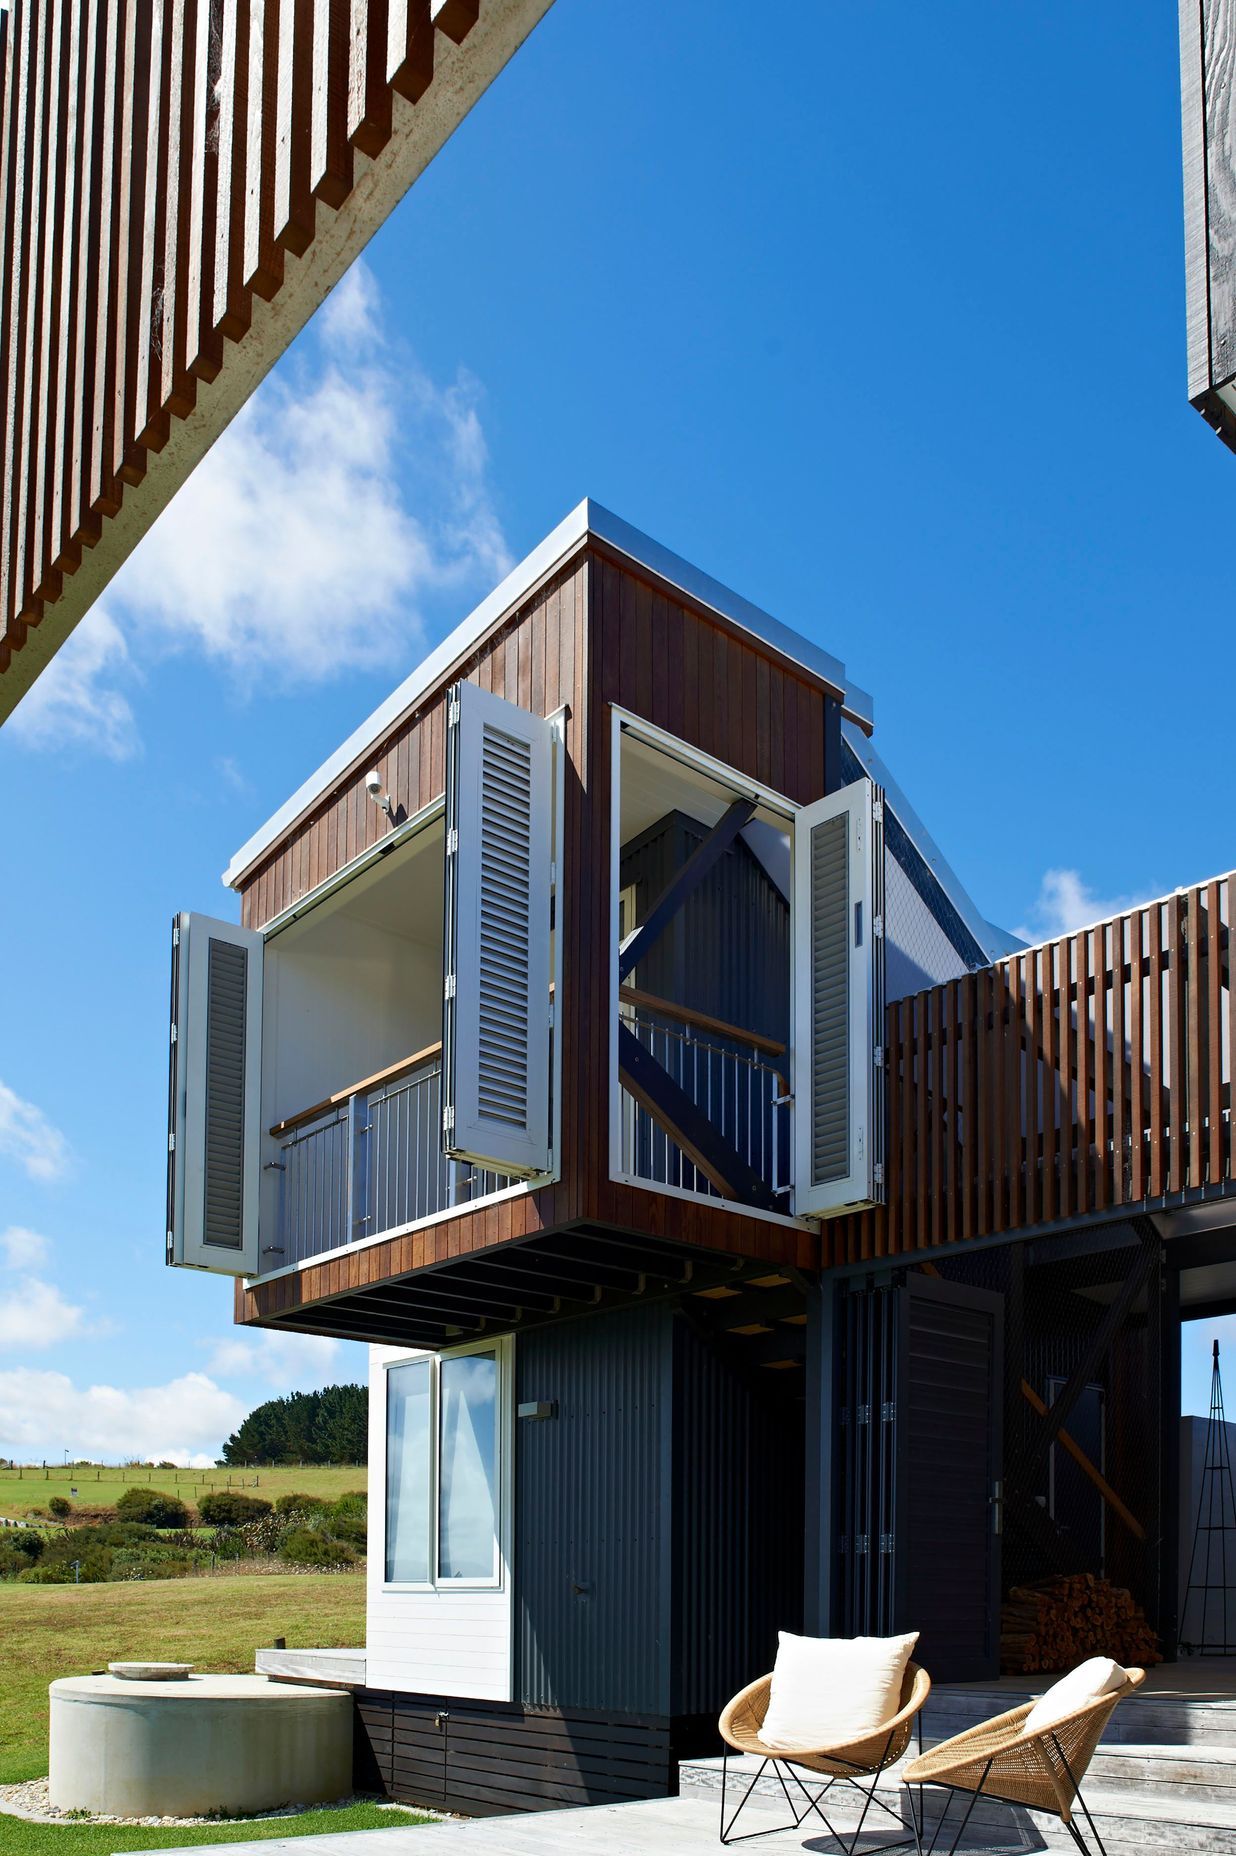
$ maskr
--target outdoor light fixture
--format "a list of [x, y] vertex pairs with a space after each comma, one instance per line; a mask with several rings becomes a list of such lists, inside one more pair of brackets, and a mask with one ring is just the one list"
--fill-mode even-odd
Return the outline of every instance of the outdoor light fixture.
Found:
[[390, 794], [382, 792], [382, 778], [375, 768], [366, 774], [364, 782], [365, 788], [370, 797], [382, 810], [391, 822], [395, 823], [395, 809]]

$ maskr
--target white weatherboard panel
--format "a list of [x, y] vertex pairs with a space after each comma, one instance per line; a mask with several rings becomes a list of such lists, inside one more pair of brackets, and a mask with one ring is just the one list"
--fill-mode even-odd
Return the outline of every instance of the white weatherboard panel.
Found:
[[261, 1172], [262, 936], [237, 925], [194, 914], [180, 914], [174, 922], [169, 1125], [169, 1170], [167, 1262], [230, 1275], [255, 1275], [259, 1256], [259, 1191]]
[[550, 1164], [549, 1091], [550, 943], [553, 731], [550, 722], [466, 682], [453, 691], [448, 725], [446, 883], [446, 997], [443, 1070], [447, 1154], [529, 1177], [547, 1171]]
[[386, 1367], [389, 1362], [419, 1357], [407, 1350], [370, 1346], [369, 1449], [366, 1668], [367, 1685], [400, 1693], [503, 1701], [513, 1699], [511, 1573], [508, 1556], [509, 1489], [503, 1490], [502, 1581], [498, 1589], [418, 1590], [385, 1589]]
[[876, 1201], [883, 1158], [882, 1078], [876, 1075], [875, 1045], [883, 1013], [883, 867], [882, 809], [873, 783], [862, 779], [801, 810], [795, 819], [793, 936], [795, 967], [794, 1107], [795, 1123], [795, 1210], [799, 1216], [822, 1216]]

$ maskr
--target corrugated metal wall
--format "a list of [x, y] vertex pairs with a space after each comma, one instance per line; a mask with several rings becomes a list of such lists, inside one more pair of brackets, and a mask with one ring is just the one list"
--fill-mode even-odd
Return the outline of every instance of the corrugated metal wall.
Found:
[[773, 1667], [779, 1628], [801, 1633], [803, 1626], [804, 1546], [804, 1408], [801, 1402], [759, 1386], [760, 1368], [741, 1373], [723, 1361], [684, 1318], [675, 1323], [675, 1498], [673, 1713], [678, 1716], [716, 1713], [739, 1688]]
[[[687, 899], [640, 964], [635, 980], [640, 989], [783, 1042], [789, 1040], [789, 904], [749, 848], [739, 839]], [[704, 827], [679, 812], [672, 812], [621, 850], [620, 885], [635, 886], [639, 921], [707, 833]]]
[[664, 1717], [669, 1714], [669, 1520], [672, 1314], [660, 1304], [545, 1327], [520, 1338], [516, 1350], [517, 1402], [556, 1401], [556, 1417], [516, 1422], [515, 1520], [516, 1694], [524, 1703]]

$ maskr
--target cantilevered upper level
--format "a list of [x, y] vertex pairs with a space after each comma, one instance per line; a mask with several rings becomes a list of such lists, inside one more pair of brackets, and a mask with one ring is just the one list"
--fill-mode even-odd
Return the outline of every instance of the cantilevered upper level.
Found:
[[576, 1272], [586, 1251], [590, 1294], [611, 1276], [647, 1279], [667, 1243], [684, 1248], [693, 1271], [755, 1259], [815, 1267], [822, 1220], [884, 1198], [884, 1004], [987, 965], [1012, 945], [984, 920], [872, 749], [873, 705], [838, 659], [588, 500], [580, 504], [239, 850], [224, 878], [241, 896], [241, 926], [179, 917], [175, 966], [169, 1260], [246, 1277], [241, 1317], [430, 1344], [455, 1334], [467, 1308], [419, 1275], [466, 1258], [511, 1300], [521, 1267]]

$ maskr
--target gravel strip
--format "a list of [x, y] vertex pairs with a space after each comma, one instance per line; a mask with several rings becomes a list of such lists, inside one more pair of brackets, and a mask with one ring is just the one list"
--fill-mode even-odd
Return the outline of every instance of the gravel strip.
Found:
[[365, 1803], [392, 1810], [413, 1809], [426, 1816], [437, 1817], [437, 1813], [363, 1795], [349, 1796], [325, 1805], [290, 1803], [271, 1810], [237, 1817], [219, 1815], [193, 1816], [147, 1816], [129, 1817], [60, 1811], [50, 1803], [48, 1778], [42, 1778], [15, 1784], [0, 1785], [0, 1813], [37, 1823], [128, 1825], [153, 1828], [243, 1823], [296, 1816], [312, 1810], [327, 1812]]

